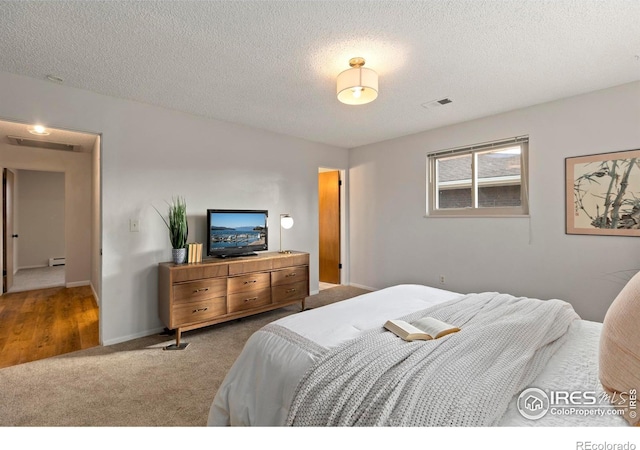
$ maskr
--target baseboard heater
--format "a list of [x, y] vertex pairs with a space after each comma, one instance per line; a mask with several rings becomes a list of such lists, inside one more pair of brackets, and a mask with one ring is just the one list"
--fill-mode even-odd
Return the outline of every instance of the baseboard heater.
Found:
[[49, 261], [49, 265], [50, 267], [57, 266], [61, 266], [65, 265], [66, 260], [65, 257], [60, 257], [56, 258], [50, 258]]

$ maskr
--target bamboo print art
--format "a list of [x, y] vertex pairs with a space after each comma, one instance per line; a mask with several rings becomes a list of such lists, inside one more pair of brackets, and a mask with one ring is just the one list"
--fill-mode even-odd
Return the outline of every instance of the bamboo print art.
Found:
[[640, 236], [640, 149], [630, 151], [593, 155], [566, 159], [567, 234], [621, 235], [628, 236]]

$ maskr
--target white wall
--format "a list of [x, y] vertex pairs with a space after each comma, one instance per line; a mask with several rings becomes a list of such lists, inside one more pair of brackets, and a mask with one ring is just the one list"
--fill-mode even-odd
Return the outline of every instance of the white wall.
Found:
[[18, 206], [17, 212], [19, 227], [13, 231], [19, 235], [18, 267], [22, 268], [47, 266], [50, 257], [65, 257], [64, 186], [64, 173], [43, 171], [20, 170], [18, 182]]
[[[48, 150], [39, 148], [28, 148], [0, 142], [0, 166], [18, 169], [60, 172], [65, 172], [65, 246], [64, 255], [67, 259], [65, 270], [65, 280], [67, 284], [88, 284], [90, 279], [90, 261], [91, 249], [90, 233], [91, 217], [90, 213], [91, 199], [91, 155], [87, 153]], [[0, 82], [0, 96], [2, 90], [6, 88], [11, 89]], [[8, 105], [3, 102], [0, 109]], [[30, 122], [35, 122], [36, 118], [32, 118]]]
[[[152, 206], [165, 209], [165, 201], [176, 195], [186, 197], [191, 240], [204, 241], [206, 208], [249, 208], [268, 209], [271, 216], [269, 241], [270, 249], [277, 250], [279, 245], [278, 214], [285, 211], [295, 217], [295, 225], [287, 235], [287, 247], [311, 253], [311, 290], [318, 290], [318, 242], [317, 167], [326, 166], [347, 169], [348, 151], [256, 129], [198, 117], [139, 103], [116, 99], [43, 81], [0, 72], [0, 118], [22, 122], [40, 122], [49, 127], [101, 133], [102, 235], [101, 336], [102, 344], [111, 344], [159, 331], [164, 327], [157, 315], [157, 263], [170, 260], [170, 245], [166, 228]], [[140, 219], [141, 232], [129, 232], [129, 219]]]
[[[354, 149], [350, 153], [350, 233], [351, 283], [380, 289], [398, 283], [421, 283], [460, 292], [497, 291], [539, 298], [559, 298], [569, 301], [584, 319], [600, 321], [626, 280], [640, 268], [640, 237], [583, 236], [565, 235], [565, 214], [564, 161], [567, 157], [640, 148], [640, 81], [613, 88]], [[425, 218], [426, 188], [426, 154], [432, 151], [511, 137], [529, 134], [530, 218]], [[445, 275], [446, 285], [439, 284], [439, 275]]]

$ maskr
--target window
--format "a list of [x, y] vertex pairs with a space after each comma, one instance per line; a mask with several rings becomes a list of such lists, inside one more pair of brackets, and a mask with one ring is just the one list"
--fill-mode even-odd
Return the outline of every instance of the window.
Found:
[[528, 214], [528, 204], [527, 187], [528, 183], [527, 164], [528, 137], [519, 137], [506, 140], [437, 152], [428, 155], [427, 211], [430, 216], [515, 216]]

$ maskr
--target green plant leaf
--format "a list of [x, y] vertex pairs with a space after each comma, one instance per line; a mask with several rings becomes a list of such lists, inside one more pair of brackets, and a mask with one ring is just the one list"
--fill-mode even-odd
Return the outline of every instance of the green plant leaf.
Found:
[[186, 206], [186, 202], [183, 197], [178, 196], [173, 198], [171, 202], [167, 202], [168, 206], [168, 220], [164, 218], [160, 212], [154, 207], [163, 220], [169, 231], [169, 238], [173, 249], [185, 248], [186, 246], [188, 235], [188, 227]]

